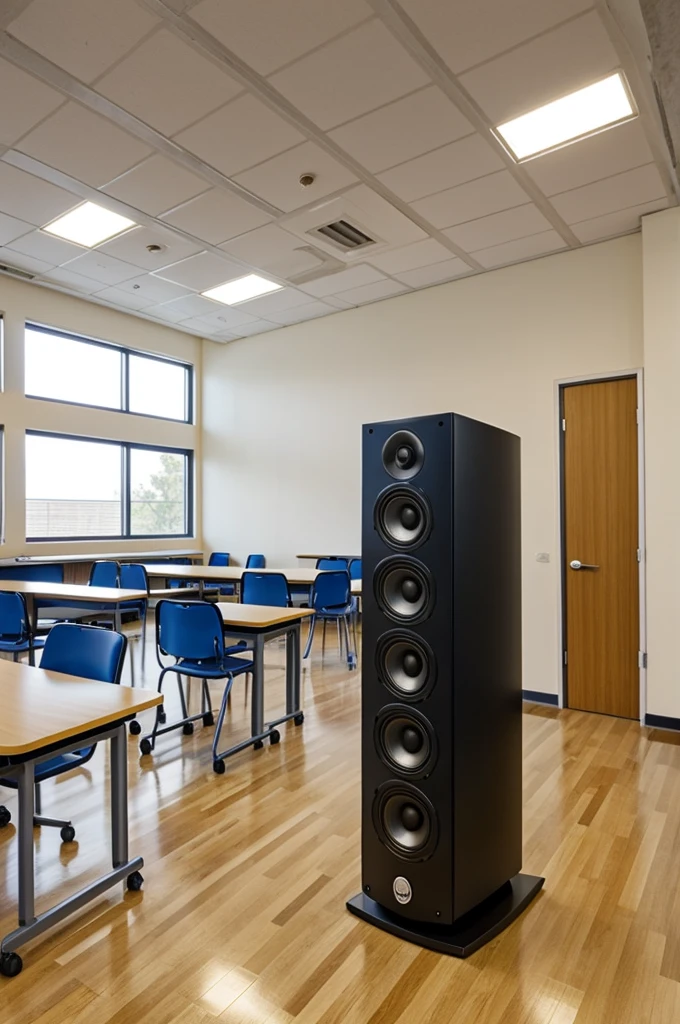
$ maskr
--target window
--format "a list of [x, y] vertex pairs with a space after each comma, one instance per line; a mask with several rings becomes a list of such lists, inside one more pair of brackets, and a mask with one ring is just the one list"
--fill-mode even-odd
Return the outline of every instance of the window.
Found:
[[57, 538], [73, 540], [93, 538], [168, 537], [189, 536], [192, 532], [193, 453], [189, 451], [26, 431], [26, 540], [37, 541]]
[[111, 344], [71, 335], [35, 324], [27, 324], [25, 334], [25, 394], [31, 397], [91, 406], [192, 423], [192, 367], [187, 364], [135, 351]]

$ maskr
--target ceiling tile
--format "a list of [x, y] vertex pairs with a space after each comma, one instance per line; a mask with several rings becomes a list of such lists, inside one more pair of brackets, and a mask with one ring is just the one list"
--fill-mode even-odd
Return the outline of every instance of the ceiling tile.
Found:
[[178, 324], [178, 327], [183, 330], [188, 331], [202, 337], [208, 336], [211, 333], [213, 333], [212, 329], [204, 324], [199, 318], [189, 318], [182, 321]]
[[226, 252], [245, 263], [284, 277], [288, 274], [297, 273], [322, 265], [322, 260], [306, 251], [304, 241], [272, 223], [232, 239], [220, 246]]
[[13, 241], [11, 247], [24, 254], [47, 262], [54, 266], [62, 265], [89, 250], [83, 247], [71, 243], [42, 231], [33, 231]]
[[430, 83], [427, 75], [381, 22], [374, 20], [352, 31], [274, 75], [270, 81], [285, 97], [323, 129], [330, 129]]
[[74, 102], [69, 102], [26, 136], [15, 148], [94, 187], [103, 185], [150, 154], [149, 148], [108, 121]]
[[210, 0], [205, 0], [190, 10], [190, 16], [259, 73], [265, 75], [288, 63], [370, 16], [372, 12], [362, 0], [288, 0]]
[[54, 265], [42, 260], [22, 254], [6, 247], [0, 246], [0, 263], [21, 269], [34, 274], [43, 274], [55, 268]]
[[243, 325], [233, 331], [240, 337], [248, 337], [278, 329], [281, 325], [261, 319], [251, 324]]
[[362, 184], [348, 190], [337, 202], [341, 211], [345, 203], [349, 204], [347, 209], [350, 219], [358, 218], [359, 224], [389, 244], [404, 245], [427, 238], [429, 234], [390, 202], [368, 186]]
[[97, 91], [166, 135], [174, 134], [228, 101], [242, 91], [242, 86], [214, 63], [203, 56], [168, 30], [162, 29], [143, 42], [96, 84]]
[[338, 296], [329, 295], [324, 297], [324, 301], [333, 307], [337, 310], [343, 310], [353, 308], [353, 304], [345, 299]]
[[196, 314], [198, 318], [208, 326], [219, 331], [240, 329], [242, 325], [257, 323], [258, 318], [244, 311], [243, 307], [229, 307], [222, 304], [211, 302], [211, 308], [214, 312]]
[[619, 59], [598, 15], [592, 11], [557, 28], [462, 76], [461, 82], [487, 115], [496, 125], [527, 112], [604, 77], [618, 66]]
[[378, 176], [383, 183], [401, 198], [409, 202], [455, 186], [504, 168], [502, 159], [480, 135], [475, 134], [396, 167]]
[[477, 0], [473, 3], [456, 4], [443, 3], [439, 0], [401, 0], [401, 5], [450, 67], [457, 72], [487, 60], [496, 54], [514, 47], [529, 38], [540, 34], [590, 7], [593, 0], [517, 0], [501, 3], [496, 0]]
[[203, 252], [159, 270], [155, 276], [184, 286], [199, 291], [207, 290], [220, 284], [239, 277], [245, 272], [241, 266], [207, 252]]
[[110, 287], [102, 290], [95, 293], [95, 297], [105, 302], [109, 302], [118, 305], [134, 310], [138, 310], [148, 306], [149, 301], [146, 296], [142, 297], [138, 292], [126, 291], [114, 287]]
[[645, 215], [666, 208], [668, 204], [668, 198], [664, 197], [649, 202], [573, 224], [572, 229], [581, 242], [586, 243], [634, 231], [640, 229], [640, 218]]
[[145, 299], [145, 306], [166, 302], [184, 295], [190, 294], [190, 289], [161, 279], [151, 274], [147, 274], [130, 280], [120, 285], [121, 290], [131, 292], [140, 299]]
[[566, 248], [566, 244], [559, 234], [553, 230], [540, 233], [474, 252], [474, 256], [484, 267], [489, 268], [538, 256]]
[[[200, 295], [191, 294], [174, 300], [166, 304], [169, 310], [174, 313], [183, 314], [183, 318], [186, 319], [193, 317], [205, 316], [219, 312], [223, 307], [215, 302]], [[225, 321], [222, 326], [225, 330], [228, 326]]]
[[506, 169], [466, 183], [417, 201], [412, 204], [414, 209], [436, 227], [447, 227], [516, 206], [520, 206], [527, 202], [528, 195]]
[[22, 70], [0, 59], [0, 97], [11, 97], [11, 102], [3, 102], [0, 120], [0, 144], [10, 146], [36, 124], [64, 102], [64, 96]]
[[666, 193], [656, 165], [651, 163], [552, 197], [551, 202], [560, 215], [570, 224], [590, 218], [603, 215], [664, 197]]
[[93, 279], [101, 284], [116, 285], [139, 275], [139, 268], [103, 253], [98, 250], [94, 250], [84, 253], [65, 265], [63, 269]]
[[313, 301], [290, 309], [268, 314], [271, 320], [281, 325], [289, 325], [331, 314], [338, 311], [324, 302]]
[[[173, 232], [159, 227], [149, 227], [139, 226], [98, 247], [97, 252], [101, 252], [117, 258], [149, 271], [155, 271], [200, 252], [203, 248], [200, 244], [188, 242]], [[163, 246], [161, 253], [150, 253], [146, 246], [155, 244]]]
[[163, 213], [209, 189], [210, 185], [203, 179], [157, 153], [101, 188], [105, 193], [133, 207], [153, 216]]
[[[307, 142], [234, 177], [237, 182], [278, 208], [289, 211], [299, 208], [355, 182], [356, 178], [352, 173], [313, 143]], [[317, 176], [314, 184], [306, 188], [300, 187], [299, 178], [302, 173], [312, 173]]]
[[27, 234], [32, 231], [32, 225], [26, 222], [0, 212], [0, 245], [4, 245]]
[[372, 302], [398, 294], [407, 290], [406, 285], [397, 281], [387, 280], [354, 288], [342, 293], [342, 297], [357, 305]]
[[279, 291], [247, 302], [243, 307], [248, 312], [258, 317], [269, 318], [271, 314], [303, 305], [310, 302], [310, 296], [293, 288], [285, 288]]
[[210, 336], [209, 341], [221, 344], [228, 344], [238, 339], [240, 335], [230, 332], [224, 331]]
[[527, 162], [524, 168], [547, 196], [551, 196], [607, 177], [652, 161], [653, 157], [646, 140], [641, 119], [634, 120]]
[[87, 294], [90, 294], [101, 289], [101, 283], [89, 277], [71, 271], [65, 268], [57, 268], [41, 275], [45, 281], [73, 290]]
[[160, 22], [133, 0], [89, 0], [33, 0], [9, 26], [9, 33], [59, 66], [85, 82], [90, 82], [118, 60]]
[[81, 202], [80, 198], [58, 187], [43, 181], [0, 160], [0, 210], [37, 226], [42, 226]]
[[373, 258], [368, 255], [366, 257], [372, 265], [388, 274], [397, 274], [421, 267], [425, 267], [437, 262], [451, 259], [452, 254], [450, 250], [434, 239], [427, 239], [416, 243], [385, 252]]
[[359, 286], [385, 280], [384, 275], [374, 268], [364, 263], [339, 272], [321, 277], [313, 281], [300, 285], [301, 289], [314, 296], [320, 298], [334, 295]]
[[447, 229], [444, 233], [465, 251], [469, 252], [551, 229], [552, 225], [533, 203], [528, 204], [498, 213]]
[[175, 141], [223, 173], [230, 176], [242, 171], [302, 142], [305, 138], [300, 131], [254, 96], [246, 95], [228, 104], [179, 134]]
[[471, 133], [473, 127], [442, 91], [433, 85], [341, 126], [329, 134], [334, 141], [371, 171], [376, 172], [406, 161]]
[[159, 305], [148, 306], [144, 308], [144, 314], [175, 324], [187, 319], [186, 313], [173, 308], [168, 304], [157, 304]]
[[471, 268], [462, 259], [454, 258], [433, 265], [397, 274], [399, 280], [414, 288], [421, 288], [451, 280], [471, 272]]
[[217, 189], [212, 189], [163, 216], [163, 220], [211, 244], [219, 244], [227, 240], [271, 221], [271, 217], [256, 207], [230, 193]]

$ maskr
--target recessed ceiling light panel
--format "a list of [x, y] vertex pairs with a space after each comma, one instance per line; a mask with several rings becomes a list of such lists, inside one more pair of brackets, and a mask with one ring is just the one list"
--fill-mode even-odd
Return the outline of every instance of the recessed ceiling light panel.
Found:
[[228, 305], [235, 305], [274, 291], [281, 289], [282, 285], [254, 274], [250, 274], [241, 278], [236, 279], [203, 292], [204, 296]]
[[497, 127], [496, 131], [512, 154], [519, 161], [528, 159], [597, 133], [603, 130], [631, 119], [638, 115], [620, 71], [608, 77], [501, 125]]
[[121, 215], [90, 202], [86, 202], [46, 226], [42, 230], [85, 247], [91, 248], [135, 226], [135, 222]]

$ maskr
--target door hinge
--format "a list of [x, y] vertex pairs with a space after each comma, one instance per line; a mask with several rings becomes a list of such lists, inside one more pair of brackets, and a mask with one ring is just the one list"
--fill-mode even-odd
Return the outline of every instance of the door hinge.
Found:
[[563, 653], [563, 657], [565, 667], [567, 665], [568, 659], [567, 651], [566, 650]]
[[562, 431], [565, 432], [566, 430], [566, 420], [564, 417], [562, 420]]
[[638, 669], [647, 669], [647, 652], [638, 651]]
[[636, 424], [640, 425], [639, 424], [640, 421], [639, 416], [639, 408], [636, 408]]
[[641, 562], [641, 550], [642, 549], [638, 548], [636, 550], [636, 555], [638, 563]]

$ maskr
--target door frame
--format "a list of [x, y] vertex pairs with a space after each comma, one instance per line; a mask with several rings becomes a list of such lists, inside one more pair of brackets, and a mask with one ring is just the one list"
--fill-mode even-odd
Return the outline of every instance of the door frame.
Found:
[[558, 574], [558, 707], [566, 707], [568, 681], [565, 661], [566, 647], [566, 553], [564, 471], [563, 393], [568, 386], [601, 382], [625, 378], [636, 378], [638, 420], [637, 429], [638, 451], [638, 545], [639, 555], [638, 570], [639, 592], [639, 658], [638, 662], [640, 707], [640, 723], [644, 725], [646, 714], [647, 686], [646, 605], [646, 544], [645, 521], [645, 472], [643, 368], [637, 368], [558, 379], [555, 383], [555, 410], [558, 480], [558, 546], [560, 561], [560, 570]]

